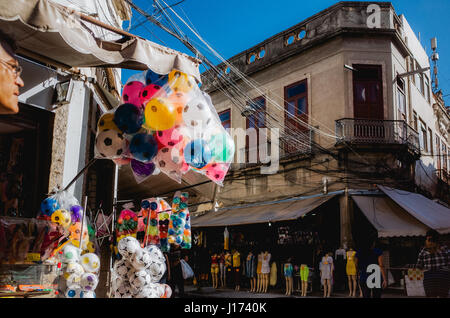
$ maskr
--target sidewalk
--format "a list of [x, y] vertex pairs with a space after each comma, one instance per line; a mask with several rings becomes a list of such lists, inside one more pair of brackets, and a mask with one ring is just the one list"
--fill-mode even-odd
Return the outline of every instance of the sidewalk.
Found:
[[[309, 293], [307, 297], [301, 297], [299, 292], [295, 292], [290, 296], [284, 295], [285, 291], [280, 289], [270, 290], [266, 294], [248, 292], [247, 289], [241, 289], [238, 293], [234, 289], [224, 288], [215, 289], [211, 287], [202, 287], [199, 291], [196, 286], [189, 285], [185, 287], [186, 298], [191, 298], [260, 298], [322, 298], [322, 293], [320, 292]], [[406, 296], [405, 292], [389, 289], [383, 292], [382, 298], [413, 298]], [[346, 292], [333, 292], [330, 298], [350, 298]]]

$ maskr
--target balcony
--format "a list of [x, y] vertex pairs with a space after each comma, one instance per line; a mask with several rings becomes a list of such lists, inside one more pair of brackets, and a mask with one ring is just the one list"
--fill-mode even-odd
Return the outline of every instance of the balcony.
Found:
[[336, 121], [337, 146], [346, 144], [359, 145], [404, 145], [415, 155], [420, 155], [419, 134], [404, 121], [386, 120], [362, 119], [341, 119]]

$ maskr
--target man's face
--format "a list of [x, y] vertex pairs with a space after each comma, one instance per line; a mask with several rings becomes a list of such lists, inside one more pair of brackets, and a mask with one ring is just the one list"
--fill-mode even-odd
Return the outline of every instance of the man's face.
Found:
[[14, 70], [14, 66], [18, 65], [18, 61], [14, 58], [14, 54], [12, 50], [9, 45], [5, 43], [0, 41], [0, 114], [13, 114], [18, 113], [19, 109], [18, 104], [19, 88], [24, 86], [24, 83], [20, 76], [16, 76]]

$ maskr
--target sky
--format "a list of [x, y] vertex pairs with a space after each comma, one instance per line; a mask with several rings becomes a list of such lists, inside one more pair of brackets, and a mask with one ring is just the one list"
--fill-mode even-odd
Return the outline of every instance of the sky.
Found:
[[[191, 24], [214, 50], [227, 59], [243, 51], [333, 5], [339, 1], [335, 0], [317, 0], [313, 1], [295, 0], [185, 0], [172, 8], [185, 20]], [[450, 14], [450, 0], [393, 0], [392, 3], [398, 15], [404, 14], [416, 36], [420, 31], [420, 39], [428, 54], [431, 56], [430, 39], [434, 37], [438, 38], [438, 50], [440, 57], [438, 64], [439, 72], [439, 85], [445, 95], [450, 94], [450, 34], [449, 20]], [[128, 22], [124, 22], [124, 29], [130, 28], [129, 32], [184, 53], [193, 55], [182, 43], [171, 35], [149, 22], [139, 25], [140, 22], [145, 20], [139, 13], [133, 10], [133, 16], [130, 27]], [[133, 0], [135, 4], [149, 13], [155, 13], [152, 0]], [[201, 42], [186, 28], [182, 29], [197, 46]], [[136, 71], [123, 70], [122, 80], [123, 84]], [[163, 0], [169, 5], [177, 4], [181, 0]], [[445, 97], [446, 105], [450, 105], [450, 95]], [[182, 27], [182, 21], [175, 19], [176, 23]], [[200, 47], [202, 53], [206, 53], [204, 49]], [[200, 67], [201, 73], [206, 69]]]

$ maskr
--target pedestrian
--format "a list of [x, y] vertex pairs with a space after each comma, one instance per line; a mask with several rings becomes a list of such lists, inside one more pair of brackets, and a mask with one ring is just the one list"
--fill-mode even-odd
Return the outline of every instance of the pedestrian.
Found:
[[283, 266], [283, 270], [285, 278], [286, 286], [286, 290], [285, 294], [286, 296], [290, 296], [292, 294], [293, 288], [293, 268], [291, 256], [290, 258], [289, 256], [286, 262]]
[[[377, 247], [375, 238], [369, 236], [361, 241], [360, 247], [355, 256], [355, 262], [357, 265], [358, 270], [360, 274], [359, 284], [364, 298], [381, 298], [382, 293], [382, 289], [387, 287], [387, 278], [383, 262], [383, 251]], [[368, 266], [378, 265], [380, 270], [374, 272]], [[380, 276], [372, 276], [377, 274], [378, 272]]]
[[18, 103], [19, 89], [24, 86], [24, 82], [20, 76], [22, 71], [22, 69], [15, 57], [16, 46], [13, 40], [7, 35], [0, 31], [0, 114], [17, 114], [19, 111]]
[[424, 278], [423, 283], [426, 296], [432, 298], [447, 298], [450, 287], [450, 252], [447, 246], [441, 245], [439, 235], [439, 233], [434, 230], [429, 230], [426, 234], [426, 239], [424, 248], [419, 253], [416, 267], [424, 270]]
[[319, 266], [320, 270], [322, 283], [324, 288], [323, 293], [323, 297], [325, 298], [329, 298], [331, 294], [332, 282], [334, 268], [332, 255], [331, 253], [326, 253], [323, 257], [321, 262]]
[[174, 298], [175, 292], [175, 288], [178, 287], [178, 295], [181, 299], [184, 295], [184, 280], [182, 272], [181, 261], [180, 263], [181, 257], [181, 250], [180, 246], [175, 244], [171, 244], [170, 247], [169, 257], [170, 267], [170, 272], [169, 285], [172, 290], [172, 298]]

